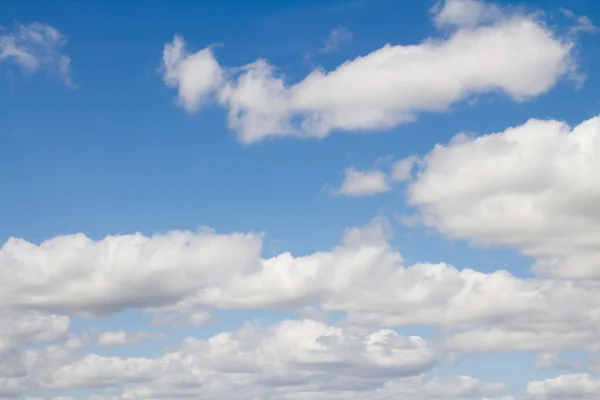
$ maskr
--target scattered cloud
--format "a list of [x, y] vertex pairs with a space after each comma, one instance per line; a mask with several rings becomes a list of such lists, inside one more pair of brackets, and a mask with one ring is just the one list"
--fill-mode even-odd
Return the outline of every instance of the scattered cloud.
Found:
[[358, 171], [353, 166], [344, 171], [345, 176], [343, 182], [337, 192], [339, 194], [354, 197], [361, 197], [384, 193], [391, 190], [391, 186], [385, 173], [379, 170], [374, 170]]
[[[59, 235], [36, 244], [13, 236], [0, 246], [0, 398], [38, 400], [148, 400], [155, 399], [376, 400], [408, 398], [418, 400], [518, 400], [505, 383], [481, 381], [469, 376], [433, 376], [441, 362], [459, 363], [474, 353], [519, 351], [538, 353], [534, 368], [541, 378], [527, 384], [526, 395], [537, 400], [600, 397], [600, 268], [600, 216], [597, 205], [600, 200], [600, 115], [572, 127], [561, 121], [533, 119], [500, 132], [478, 135], [460, 133], [446, 144], [437, 144], [423, 156], [414, 155], [397, 160], [384, 156], [368, 169], [346, 168], [336, 194], [360, 198], [388, 192], [403, 183], [416, 214], [402, 217], [406, 225], [420, 223], [450, 238], [517, 250], [533, 260], [531, 277], [522, 277], [504, 270], [482, 272], [441, 262], [407, 262], [397, 248], [388, 222], [380, 217], [363, 226], [346, 229], [337, 245], [299, 256], [286, 251], [268, 258], [263, 252], [263, 234], [255, 232], [177, 231], [147, 236], [140, 233], [111, 235], [95, 240], [83, 234]], [[517, 103], [546, 93], [562, 79], [577, 77], [576, 33], [598, 31], [589, 18], [562, 10], [573, 26], [562, 36], [535, 14], [478, 0], [445, 0], [430, 11], [436, 35], [410, 45], [388, 44], [370, 53], [345, 62], [332, 70], [317, 69], [295, 83], [263, 59], [235, 68], [220, 65], [211, 46], [194, 53], [179, 35], [163, 47], [162, 81], [177, 93], [177, 103], [191, 114], [213, 102], [228, 110], [228, 124], [246, 144], [277, 137], [322, 138], [334, 132], [386, 129], [413, 121], [426, 112], [446, 112], [457, 102], [500, 91]], [[67, 86], [75, 88], [65, 47], [68, 39], [53, 26], [35, 22], [0, 31], [0, 62], [29, 72], [57, 75]], [[111, 316], [126, 311], [162, 330], [205, 326], [198, 337], [153, 333], [151, 327], [81, 329], [81, 319]], [[287, 320], [245, 323], [215, 333], [207, 324], [217, 315], [258, 310], [287, 312]], [[353, 39], [352, 31], [340, 26], [332, 31], [320, 51], [328, 54]], [[165, 348], [139, 356], [143, 340], [167, 338]], [[590, 358], [577, 363], [565, 360], [565, 351], [580, 349]], [[405, 332], [427, 326], [431, 331], [414, 336]], [[552, 377], [543, 374], [559, 369], [570, 373]]]
[[67, 42], [67, 38], [53, 26], [37, 22], [17, 25], [13, 31], [0, 31], [0, 62], [9, 62], [28, 73], [33, 73], [41, 71], [57, 76], [70, 88], [77, 88], [71, 77], [71, 58], [62, 50]]
[[223, 332], [204, 340], [193, 338], [186, 338], [178, 348], [156, 358], [138, 357], [109, 357], [90, 354], [81, 356], [48, 349], [31, 352], [28, 374], [33, 383], [47, 390], [67, 388], [91, 389], [122, 386], [121, 398], [136, 399], [188, 397], [217, 399], [234, 398], [245, 399], [262, 398], [275, 400], [293, 398], [301, 393], [311, 393], [311, 399], [349, 398], [366, 399], [405, 396], [421, 399], [447, 399], [449, 395], [467, 399], [477, 399], [487, 395], [503, 394], [507, 388], [503, 383], [480, 382], [470, 377], [431, 378], [420, 375], [435, 365], [438, 354], [421, 338], [416, 336], [404, 337], [391, 330], [333, 326], [310, 320], [285, 320], [270, 326], [247, 325], [233, 332]]
[[[468, 269], [460, 270], [446, 263], [403, 265], [402, 255], [391, 247], [389, 229], [384, 220], [376, 220], [364, 227], [348, 229], [339, 245], [330, 250], [297, 257], [284, 253], [265, 259], [260, 257], [261, 239], [253, 234], [229, 234], [177, 232], [149, 237], [138, 235], [114, 236], [95, 242], [81, 235], [57, 237], [38, 246], [11, 239], [0, 249], [0, 282], [11, 282], [0, 287], [5, 309], [27, 309], [71, 315], [104, 315], [132, 307], [144, 310], [180, 313], [192, 320], [199, 317], [204, 324], [210, 309], [299, 309], [316, 305], [325, 312], [344, 311], [350, 324], [384, 326], [431, 325], [452, 332], [439, 338], [435, 345], [448, 351], [467, 353], [518, 350], [550, 352], [576, 348], [594, 348], [600, 345], [600, 299], [593, 294], [600, 288], [594, 282], [546, 278], [523, 279], [504, 271], [484, 273]], [[143, 338], [122, 333], [111, 333], [113, 345]], [[53, 317], [52, 321], [68, 324], [68, 319]], [[43, 292], [38, 289], [41, 281], [46, 282]], [[44, 336], [53, 332], [45, 328]], [[577, 304], [586, 304], [584, 310]]]
[[[97, 242], [80, 235], [58, 237], [37, 245], [11, 238], [0, 250], [0, 282], [11, 282], [0, 290], [8, 295], [2, 299], [0, 375], [14, 380], [4, 382], [4, 392], [13, 395], [35, 385], [54, 391], [63, 388], [90, 388], [123, 387], [123, 398], [136, 399], [182, 395], [222, 398], [236, 394], [237, 398], [264, 398], [281, 399], [308, 391], [318, 398], [377, 398], [381, 396], [420, 396], [424, 399], [447, 399], [447, 392], [471, 399], [504, 396], [507, 388], [501, 383], [482, 383], [467, 377], [440, 379], [420, 375], [432, 369], [440, 355], [516, 350], [550, 353], [576, 348], [594, 350], [600, 347], [600, 300], [595, 294], [600, 288], [592, 282], [549, 278], [520, 278], [503, 271], [487, 273], [457, 269], [445, 263], [403, 266], [402, 255], [391, 247], [389, 228], [381, 218], [363, 227], [348, 229], [338, 247], [297, 258], [286, 252], [266, 260], [260, 257], [261, 238], [253, 234], [217, 234], [211, 231], [177, 232], [149, 237], [138, 235], [110, 236]], [[85, 353], [88, 334], [69, 335], [69, 315], [104, 315], [127, 307], [197, 315], [211, 309], [314, 309], [320, 312], [342, 311], [347, 315], [343, 324], [331, 325], [312, 320], [288, 320], [269, 326], [251, 324], [233, 332], [224, 332], [207, 339], [187, 338], [178, 350], [170, 350], [159, 358], [105, 356]], [[134, 345], [153, 334], [116, 331], [102, 333], [97, 341], [101, 346]], [[395, 331], [376, 327], [426, 325], [438, 328], [440, 333], [429, 339], [401, 336]], [[28, 343], [53, 343], [42, 349], [27, 349]], [[541, 391], [535, 382], [530, 385], [532, 393]], [[46, 314], [59, 311], [63, 316]]]
[[354, 35], [348, 28], [344, 27], [338, 27], [333, 29], [328, 37], [324, 42], [322, 47], [321, 52], [328, 53], [338, 51], [343, 44], [349, 42], [353, 39]]

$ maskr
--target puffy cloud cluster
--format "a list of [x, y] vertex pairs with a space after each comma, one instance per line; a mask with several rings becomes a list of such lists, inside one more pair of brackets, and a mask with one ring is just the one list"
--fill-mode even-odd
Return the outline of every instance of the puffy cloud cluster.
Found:
[[81, 234], [55, 237], [37, 245], [21, 239], [11, 238], [0, 249], [0, 301], [7, 306], [89, 316], [114, 313], [130, 307], [152, 307], [169, 305], [195, 293], [203, 288], [230, 278], [236, 274], [250, 272], [260, 267], [260, 236], [252, 234], [217, 235], [209, 231], [193, 232], [172, 232], [168, 234], [145, 237], [141, 234], [110, 236], [96, 242]]
[[[600, 235], [596, 205], [600, 198], [600, 185], [596, 179], [600, 169], [600, 115], [572, 127], [563, 121], [533, 119], [504, 131], [470, 137], [460, 133], [446, 145], [439, 144], [422, 157], [412, 156], [394, 163], [389, 174], [382, 170], [354, 171], [351, 177], [376, 176], [380, 182], [408, 181], [408, 200], [418, 211], [411, 221], [417, 220], [451, 238], [468, 240], [476, 244], [497, 246], [516, 249], [535, 260], [531, 270], [538, 275], [562, 278], [584, 279], [600, 277]], [[346, 187], [354, 181], [353, 189], [359, 187], [360, 179], [347, 178], [340, 187]], [[378, 192], [363, 190], [363, 196]]]
[[[484, 273], [443, 264], [403, 265], [402, 256], [389, 245], [389, 233], [383, 220], [376, 220], [365, 227], [348, 229], [339, 245], [330, 250], [299, 257], [286, 253], [268, 259], [260, 258], [261, 236], [254, 234], [217, 234], [211, 231], [177, 232], [147, 238], [139, 234], [108, 237], [96, 242], [82, 235], [56, 237], [38, 245], [12, 238], [0, 250], [0, 269], [3, 316], [1, 348], [5, 350], [0, 369], [7, 395], [37, 386], [53, 390], [76, 387], [97, 389], [127, 385], [122, 398], [172, 398], [183, 395], [225, 398], [227, 393], [238, 393], [240, 398], [300, 398], [300, 393], [312, 393], [308, 398], [368, 398], [433, 393], [429, 398], [448, 398], [441, 394], [453, 389], [465, 399], [501, 395], [506, 391], [501, 384], [484, 384], [470, 378], [437, 379], [423, 374], [435, 365], [438, 355], [515, 350], [553, 352], [576, 348], [600, 348], [598, 284], [546, 278], [522, 279], [503, 271]], [[270, 327], [252, 325], [230, 333], [221, 333], [207, 340], [186, 339], [178, 351], [170, 351], [160, 358], [110, 357], [94, 354], [83, 355], [90, 337], [68, 335], [69, 318], [48, 313], [95, 316], [135, 307], [166, 314], [202, 315], [211, 309], [297, 309], [316, 304], [324, 311], [344, 311], [347, 316], [347, 325], [329, 325], [311, 320], [285, 321]], [[113, 331], [100, 334], [96, 342], [101, 345], [134, 345], [144, 338], [157, 336], [140, 332]], [[417, 337], [404, 337], [378, 326], [404, 326], [429, 325], [440, 327], [440, 334], [427, 340]], [[53, 344], [43, 350], [26, 349], [27, 343], [62, 340], [62, 345]]]
[[600, 233], [596, 208], [600, 195], [600, 186], [597, 179], [600, 168], [600, 117], [594, 117], [572, 128], [563, 122], [554, 120], [531, 120], [520, 126], [512, 127], [502, 132], [467, 138], [445, 145], [438, 145], [423, 158], [421, 169], [409, 187], [409, 201], [420, 209], [424, 222], [450, 237], [470, 240], [477, 243], [515, 248], [536, 260], [533, 269], [535, 273], [560, 277], [583, 278], [596, 278], [600, 276]]
[[[432, 325], [455, 331], [444, 340], [444, 346], [461, 351], [495, 351], [505, 349], [548, 351], [597, 345], [600, 313], [600, 300], [595, 294], [600, 288], [596, 283], [545, 278], [523, 279], [504, 271], [484, 273], [468, 269], [460, 270], [445, 263], [404, 265], [401, 255], [389, 245], [385, 222], [376, 220], [365, 227], [349, 229], [339, 245], [330, 250], [298, 257], [285, 253], [266, 259], [260, 257], [261, 237], [253, 234], [217, 234], [213, 232], [176, 232], [150, 237], [135, 235], [111, 236], [97, 242], [80, 235], [58, 237], [38, 245], [11, 238], [0, 250], [0, 285], [4, 307], [15, 309], [27, 308], [39, 311], [80, 315], [101, 315], [133, 307], [160, 313], [181, 313], [206, 322], [206, 312], [212, 308], [229, 309], [297, 309], [316, 303], [324, 311], [344, 311], [353, 324], [386, 326]], [[142, 337], [113, 332], [101, 340], [107, 343], [124, 343]]]
[[547, 400], [570, 399], [580, 399], [595, 398], [600, 396], [600, 380], [587, 374], [573, 374], [569, 375], [563, 375], [553, 378], [540, 381], [535, 381], [528, 384], [526, 393], [536, 399]]
[[0, 29], [0, 63], [6, 61], [11, 62], [29, 73], [42, 70], [59, 77], [67, 86], [72, 88], [76, 87], [71, 78], [71, 58], [62, 51], [68, 39], [53, 26], [37, 22], [26, 24], [20, 24], [12, 31], [4, 31]]
[[384, 193], [391, 190], [391, 186], [388, 178], [385, 173], [379, 170], [373, 170], [359, 171], [352, 167], [350, 167], [344, 171], [344, 180], [340, 187], [336, 192], [342, 195], [354, 197], [360, 197]]
[[25, 347], [30, 344], [49, 342], [67, 337], [69, 326], [69, 318], [65, 316], [45, 315], [38, 312], [13, 312], [0, 309], [0, 398], [15, 398], [24, 393], [31, 383]]
[[190, 112], [197, 111], [207, 100], [214, 99], [228, 110], [229, 126], [237, 132], [240, 142], [249, 143], [280, 136], [323, 137], [334, 131], [356, 131], [386, 129], [415, 119], [419, 113], [447, 110], [452, 104], [473, 95], [501, 91], [518, 102], [547, 92], [558, 80], [575, 72], [575, 62], [572, 56], [574, 42], [568, 38], [561, 38], [535, 16], [474, 0], [446, 0], [434, 16], [435, 26], [450, 31], [449, 37], [432, 37], [412, 45], [386, 45], [368, 54], [345, 62], [332, 71], [315, 70], [302, 80], [290, 85], [287, 78], [278, 73], [276, 68], [261, 59], [239, 68], [226, 68], [219, 64], [210, 47], [196, 52], [186, 51], [184, 39], [178, 36], [163, 48], [163, 78], [167, 86], [178, 89], [178, 102]]
[[[37, 386], [48, 390], [66, 388], [95, 389], [124, 387], [118, 398], [128, 399], [175, 398], [181, 397], [216, 399], [234, 398], [245, 399], [285, 399], [296, 398], [319, 399], [365, 399], [407, 396], [420, 399], [449, 399], [448, 395], [463, 399], [480, 399], [484, 396], [506, 393], [506, 387], [503, 383], [481, 382], [469, 377], [437, 378], [418, 376], [435, 365], [437, 352], [421, 337], [403, 337], [391, 330], [332, 326], [310, 320], [287, 320], [268, 327], [248, 325], [234, 332], [222, 333], [205, 340], [187, 338], [180, 348], [157, 358], [129, 357], [109, 357], [90, 354], [83, 356], [62, 352], [57, 348], [29, 352], [29, 377]], [[52, 352], [58, 355], [52, 359], [47, 358]]]

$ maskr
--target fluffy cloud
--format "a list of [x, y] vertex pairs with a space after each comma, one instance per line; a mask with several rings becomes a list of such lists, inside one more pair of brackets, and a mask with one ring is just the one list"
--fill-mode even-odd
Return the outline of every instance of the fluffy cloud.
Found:
[[56, 75], [69, 87], [76, 87], [71, 78], [71, 58], [62, 51], [68, 39], [51, 25], [36, 22], [28, 24], [19, 24], [13, 32], [4, 32], [0, 29], [0, 61], [10, 61], [24, 70], [30, 73], [43, 70]]
[[56, 237], [37, 245], [21, 239], [11, 238], [0, 249], [0, 299], [4, 307], [26, 308], [81, 315], [99, 315], [117, 312], [129, 307], [153, 307], [173, 304], [207, 286], [231, 277], [238, 273], [250, 272], [260, 267], [260, 254], [261, 240], [259, 235], [245, 234], [217, 235], [209, 231], [195, 232], [173, 232], [146, 238], [142, 234], [110, 236], [96, 242], [81, 234]]
[[543, 400], [574, 399], [594, 398], [600, 395], [600, 380], [587, 374], [572, 374], [570, 375], [562, 375], [555, 378], [548, 379], [541, 381], [530, 382], [527, 387], [527, 394], [537, 399]]
[[221, 84], [223, 79], [221, 68], [215, 59], [211, 49], [209, 48], [190, 54], [185, 50], [183, 37], [175, 36], [173, 43], [165, 45], [163, 52], [163, 81], [170, 87], [178, 89], [178, 96], [180, 104], [189, 112], [196, 111]]
[[390, 398], [407, 396], [418, 399], [446, 399], [450, 398], [475, 399], [505, 393], [505, 384], [480, 382], [470, 377], [435, 378], [419, 375], [436, 364], [436, 352], [420, 337], [402, 337], [393, 331], [333, 326], [310, 320], [293, 321], [287, 320], [271, 326], [248, 325], [236, 331], [220, 333], [206, 340], [187, 338], [178, 350], [170, 352], [158, 358], [125, 358], [88, 355], [76, 360], [62, 361], [39, 373], [32, 369], [31, 374], [38, 384], [48, 389], [124, 387], [120, 398], [130, 399], [171, 398], [184, 397], [219, 399], [234, 398], [245, 399], [312, 399], [359, 399]]
[[367, 196], [387, 192], [391, 190], [391, 186], [385, 173], [378, 170], [373, 170], [359, 171], [352, 167], [349, 167], [344, 172], [344, 180], [337, 192], [342, 195], [356, 197]]
[[69, 326], [69, 318], [64, 316], [44, 315], [37, 312], [10, 312], [0, 309], [0, 398], [16, 398], [26, 391], [33, 383], [29, 373], [31, 369], [32, 353], [25, 348], [29, 345], [44, 343], [66, 338]]
[[448, 38], [431, 37], [415, 45], [387, 45], [366, 55], [347, 61], [332, 71], [317, 69], [302, 80], [292, 85], [264, 60], [258, 60], [241, 68], [229, 69], [219, 65], [209, 47], [192, 54], [185, 50], [183, 39], [179, 37], [166, 45], [163, 55], [164, 79], [167, 85], [178, 90], [178, 100], [188, 111], [196, 110], [208, 98], [214, 98], [229, 111], [229, 126], [237, 132], [240, 142], [249, 143], [278, 136], [324, 137], [337, 130], [352, 131], [385, 129], [414, 120], [420, 112], [434, 112], [446, 110], [454, 103], [472, 95], [501, 91], [518, 102], [547, 92], [561, 77], [574, 72], [575, 64], [571, 54], [574, 43], [566, 38], [560, 38], [534, 16], [473, 0], [447, 0], [434, 16], [435, 26], [452, 31]]
[[[475, 27], [482, 23], [488, 23], [496, 21], [502, 18], [502, 10], [497, 6], [493, 4], [487, 4], [477, 0], [453, 0], [440, 3], [431, 10], [435, 13], [434, 21], [437, 27]], [[439, 6], [443, 4], [443, 7]]]
[[531, 120], [520, 126], [510, 128], [502, 132], [456, 141], [447, 145], [438, 145], [424, 157], [421, 169], [409, 188], [409, 201], [422, 211], [424, 221], [449, 237], [467, 239], [477, 243], [515, 248], [536, 260], [533, 269], [536, 273], [554, 276], [575, 278], [600, 277], [600, 234], [596, 205], [600, 199], [600, 186], [597, 177], [600, 172], [600, 117], [594, 117], [572, 128], [563, 122], [552, 120]]
[[600, 321], [600, 300], [596, 294], [600, 287], [597, 283], [542, 278], [522, 279], [503, 271], [484, 273], [468, 269], [460, 270], [444, 263], [403, 265], [402, 255], [389, 245], [389, 231], [381, 219], [364, 227], [348, 229], [339, 245], [330, 250], [298, 257], [285, 253], [266, 259], [260, 257], [261, 237], [253, 234], [220, 235], [209, 231], [172, 233], [147, 237], [136, 235], [110, 236], [96, 242], [82, 235], [60, 236], [37, 245], [11, 238], [0, 250], [0, 290], [3, 307], [15, 309], [26, 307], [43, 311], [92, 316], [112, 313], [131, 307], [138, 307], [163, 316], [182, 314], [193, 320], [206, 321], [211, 308], [230, 309], [298, 309], [308, 305], [318, 305], [323, 311], [343, 311], [353, 324], [387, 326], [431, 325], [454, 330], [442, 343], [445, 348], [460, 352], [518, 350], [554, 351], [583, 346], [591, 348], [598, 345]]
[[141, 341], [145, 339], [154, 339], [163, 337], [163, 335], [155, 333], [143, 332], [130, 333], [123, 330], [117, 331], [110, 331], [104, 332], [98, 337], [97, 342], [100, 346], [130, 346], [138, 344]]
[[[600, 288], [595, 282], [538, 278], [522, 279], [503, 271], [485, 273], [439, 264], [403, 265], [402, 256], [389, 245], [389, 232], [381, 219], [364, 227], [348, 229], [339, 245], [330, 250], [299, 257], [286, 253], [267, 259], [260, 258], [261, 236], [250, 234], [220, 235], [210, 231], [177, 232], [149, 237], [138, 235], [111, 236], [95, 242], [81, 235], [58, 237], [38, 245], [11, 238], [0, 251], [0, 284], [4, 284], [2, 335], [4, 351], [0, 363], [4, 392], [11, 395], [37, 385], [48, 389], [125, 387], [123, 398], [172, 398], [182, 395], [222, 399], [233, 393], [240, 398], [291, 399], [370, 399], [384, 396], [421, 396], [425, 399], [447, 399], [448, 393], [456, 393], [456, 398], [476, 398], [502, 396], [506, 388], [500, 384], [484, 384], [469, 378], [438, 379], [416, 376], [433, 367], [438, 354], [516, 350], [552, 352], [575, 348], [597, 349], [600, 345], [600, 300], [596, 294]], [[251, 325], [230, 333], [222, 333], [205, 340], [190, 338], [177, 350], [156, 358], [134, 357], [110, 357], [94, 354], [82, 355], [88, 335], [67, 335], [69, 318], [43, 314], [38, 311], [21, 311], [25, 308], [96, 316], [134, 306], [168, 314], [183, 312], [193, 316], [211, 308], [297, 308], [316, 304], [323, 311], [345, 311], [349, 325], [330, 326], [312, 320], [286, 321], [267, 327]], [[404, 337], [376, 326], [404, 326], [429, 325], [442, 329], [427, 342], [417, 337]], [[99, 336], [101, 344], [133, 344], [145, 335], [116, 331]], [[25, 349], [29, 342], [63, 340], [42, 350]]]
[[26, 344], [40, 342], [50, 342], [61, 338], [68, 333], [70, 319], [66, 316], [46, 315], [36, 312], [9, 312], [0, 310], [0, 358], [10, 352], [14, 349]]

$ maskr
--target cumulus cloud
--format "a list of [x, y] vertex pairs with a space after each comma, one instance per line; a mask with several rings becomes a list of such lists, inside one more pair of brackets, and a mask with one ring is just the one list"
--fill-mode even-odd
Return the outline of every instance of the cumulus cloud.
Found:
[[187, 111], [191, 112], [195, 111], [219, 88], [222, 83], [222, 73], [221, 68], [215, 59], [211, 48], [207, 48], [190, 55], [185, 48], [184, 39], [176, 35], [173, 42], [165, 45], [163, 52], [163, 80], [167, 86], [178, 89], [178, 96], [179, 102]]
[[444, 2], [440, 2], [432, 9], [434, 16], [434, 22], [437, 27], [475, 27], [483, 23], [492, 23], [503, 18], [503, 11], [496, 5], [476, 0], [448, 0]]
[[388, 178], [384, 172], [379, 170], [368, 170], [362, 171], [356, 170], [353, 166], [344, 170], [344, 179], [337, 192], [342, 195], [354, 197], [360, 197], [373, 195], [387, 192], [391, 190], [391, 186], [389, 182]]
[[314, 305], [326, 312], [343, 311], [351, 323], [370, 326], [431, 325], [452, 331], [439, 345], [452, 351], [475, 352], [514, 350], [554, 351], [580, 347], [593, 348], [600, 343], [600, 298], [596, 296], [600, 283], [543, 278], [521, 279], [505, 271], [483, 273], [468, 269], [461, 270], [445, 263], [404, 265], [402, 255], [389, 244], [390, 234], [383, 220], [376, 220], [364, 227], [348, 229], [340, 244], [329, 250], [296, 257], [287, 252], [267, 259], [260, 256], [261, 237], [253, 234], [217, 234], [211, 231], [177, 232], [149, 237], [134, 235], [110, 236], [96, 242], [82, 235], [60, 236], [37, 245], [11, 238], [0, 250], [0, 290], [3, 308], [18, 309], [26, 307], [40, 311], [92, 316], [110, 314], [133, 306], [164, 315], [181, 314], [189, 319], [205, 322], [211, 309], [299, 309]]
[[427, 377], [421, 374], [434, 366], [437, 354], [426, 341], [416, 336], [404, 337], [391, 330], [333, 326], [310, 320], [286, 320], [270, 326], [247, 325], [233, 332], [223, 332], [205, 340], [190, 338], [184, 340], [179, 349], [169, 352], [158, 358], [131, 357], [127, 358], [87, 355], [79, 359], [63, 360], [40, 373], [32, 370], [32, 377], [45, 389], [122, 387], [121, 399], [173, 398], [184, 397], [215, 399], [237, 398], [242, 399], [320, 399], [370, 399], [407, 397], [428, 400], [456, 398], [475, 399], [505, 393], [506, 387], [503, 383], [481, 382], [466, 376], [443, 378]]
[[572, 374], [570, 375], [562, 375], [555, 378], [530, 382], [527, 387], [527, 394], [537, 399], [544, 400], [581, 399], [594, 398], [600, 395], [600, 380], [587, 374]]
[[[348, 229], [338, 247], [296, 258], [287, 252], [270, 258], [260, 258], [261, 237], [253, 234], [217, 234], [211, 231], [177, 232], [149, 237], [138, 235], [110, 236], [97, 242], [80, 235], [58, 237], [37, 245], [11, 238], [0, 251], [0, 293], [9, 293], [1, 301], [4, 318], [0, 326], [1, 337], [0, 378], [13, 379], [5, 385], [7, 393], [15, 393], [36, 385], [50, 389], [124, 387], [123, 398], [173, 398], [181, 395], [211, 398], [257, 398], [371, 399], [386, 396], [448, 399], [448, 393], [455, 393], [457, 398], [493, 398], [505, 395], [505, 387], [499, 383], [485, 384], [469, 378], [437, 379], [421, 375], [433, 367], [439, 355], [515, 350], [547, 353], [576, 348], [594, 350], [600, 347], [600, 287], [596, 282], [547, 278], [520, 278], [503, 271], [485, 273], [467, 269], [461, 270], [444, 263], [404, 265], [402, 257], [390, 244], [390, 232], [381, 218], [363, 227]], [[323, 312], [342, 311], [347, 317], [344, 325], [331, 325], [311, 320], [287, 320], [271, 326], [249, 325], [235, 331], [218, 334], [208, 339], [190, 338], [160, 357], [110, 357], [97, 354], [84, 354], [89, 335], [68, 335], [68, 317], [44, 314], [40, 311], [102, 316], [132, 306], [157, 312], [201, 315], [209, 309], [299, 309], [314, 305]], [[102, 333], [97, 342], [104, 345], [134, 345], [147, 334], [116, 331]], [[432, 338], [406, 337], [380, 326], [405, 326], [426, 325], [440, 328]], [[41, 350], [25, 348], [29, 343], [62, 340]]]
[[535, 259], [533, 271], [539, 274], [568, 278], [600, 278], [600, 235], [596, 205], [600, 199], [600, 188], [597, 177], [600, 170], [600, 117], [594, 117], [574, 127], [557, 120], [531, 120], [522, 125], [510, 128], [502, 132], [483, 135], [444, 145], [438, 145], [423, 158], [422, 167], [409, 188], [409, 201], [422, 212], [424, 222], [450, 237], [470, 240], [476, 243], [514, 248]]
[[155, 339], [164, 337], [164, 335], [157, 333], [146, 332], [142, 332], [130, 333], [123, 330], [117, 331], [109, 331], [101, 333], [97, 339], [97, 343], [101, 346], [130, 346], [138, 344], [141, 341], [145, 339]]
[[53, 26], [37, 22], [26, 24], [20, 24], [12, 31], [0, 31], [0, 62], [10, 62], [29, 73], [44, 71], [57, 76], [69, 87], [75, 88], [76, 86], [71, 77], [71, 58], [62, 50], [67, 42], [67, 38]]
[[434, 13], [434, 23], [451, 31], [448, 37], [432, 37], [412, 45], [386, 45], [366, 55], [345, 62], [332, 71], [317, 69], [302, 80], [292, 84], [266, 61], [261, 59], [240, 68], [227, 68], [220, 65], [209, 48], [195, 52], [186, 51], [181, 37], [175, 37], [173, 43], [166, 43], [163, 56], [164, 78], [167, 85], [178, 90], [178, 100], [187, 110], [194, 111], [208, 98], [214, 98], [228, 110], [229, 126], [238, 133], [239, 141], [249, 143], [280, 136], [323, 137], [334, 131], [357, 131], [386, 129], [415, 119], [419, 113], [445, 111], [453, 104], [472, 95], [501, 91], [518, 102], [548, 92], [560, 78], [575, 71], [575, 63], [571, 51], [575, 44], [571, 39], [559, 37], [535, 17], [524, 12], [505, 10], [497, 6], [476, 0], [448, 0]]
[[0, 309], [0, 359], [14, 349], [26, 344], [41, 342], [50, 342], [61, 338], [67, 334], [70, 322], [68, 317], [55, 315], [45, 315], [38, 312], [13, 312]]
[[48, 359], [59, 360], [65, 360], [65, 355], [70, 351], [64, 346], [49, 345], [45, 350], [31, 350], [29, 346], [36, 345], [40, 347], [44, 344], [60, 340], [71, 340], [68, 335], [69, 323], [69, 318], [65, 316], [49, 315], [29, 311], [13, 312], [0, 309], [0, 398], [18, 398], [34, 385], [35, 381], [30, 374], [35, 365], [43, 367]]
[[0, 298], [5, 307], [27, 308], [88, 316], [114, 313], [130, 307], [154, 307], [170, 305], [208, 285], [260, 267], [261, 235], [247, 234], [219, 235], [209, 231], [181, 232], [146, 237], [141, 234], [110, 236], [96, 242], [81, 234], [54, 237], [37, 245], [21, 239], [11, 238], [0, 249]]

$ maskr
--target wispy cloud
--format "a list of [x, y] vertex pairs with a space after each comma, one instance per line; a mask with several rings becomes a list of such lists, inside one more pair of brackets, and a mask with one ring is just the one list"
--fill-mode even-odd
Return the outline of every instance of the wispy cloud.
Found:
[[348, 28], [344, 27], [338, 27], [333, 29], [328, 37], [324, 42], [322, 47], [321, 52], [327, 53], [332, 52], [339, 50], [342, 44], [349, 42], [353, 39], [354, 35]]
[[20, 24], [12, 31], [0, 30], [0, 62], [10, 62], [28, 73], [43, 71], [59, 77], [68, 87], [73, 88], [77, 87], [71, 77], [71, 58], [62, 50], [68, 39], [57, 29], [50, 25], [37, 22], [26, 24]]

